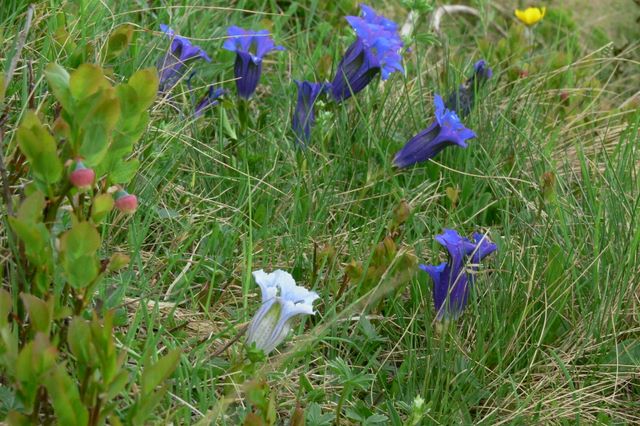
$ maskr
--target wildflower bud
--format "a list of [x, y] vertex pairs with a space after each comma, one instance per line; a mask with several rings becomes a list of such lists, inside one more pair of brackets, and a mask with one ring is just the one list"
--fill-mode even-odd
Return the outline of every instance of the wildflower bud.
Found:
[[124, 213], [129, 214], [133, 214], [137, 209], [138, 203], [136, 195], [129, 194], [124, 190], [119, 190], [115, 195], [115, 205], [117, 209]]
[[397, 227], [405, 223], [408, 219], [411, 213], [410, 206], [404, 199], [394, 208], [393, 215], [393, 225]]
[[407, 425], [414, 426], [421, 424], [424, 417], [427, 413], [429, 411], [427, 407], [423, 398], [419, 395], [414, 398], [411, 408], [411, 413], [409, 419], [405, 424]]
[[555, 190], [555, 180], [556, 182], [555, 174], [551, 171], [543, 173], [542, 178], [541, 190], [543, 199], [548, 200], [553, 197]]
[[290, 274], [281, 270], [277, 270], [272, 273], [266, 273], [262, 270], [253, 272], [253, 277], [262, 290], [262, 304], [252, 321], [247, 332], [247, 345], [255, 344], [256, 349], [261, 349], [266, 355], [270, 352], [285, 339], [291, 328], [291, 320], [298, 315], [315, 315], [312, 304], [319, 296], [315, 293], [297, 285]]
[[93, 169], [87, 168], [84, 165], [81, 161], [78, 161], [75, 166], [75, 170], [70, 174], [69, 179], [73, 186], [77, 188], [80, 191], [86, 191], [92, 188], [95, 179], [95, 173]]
[[108, 262], [107, 267], [107, 271], [112, 272], [116, 271], [125, 267], [129, 264], [130, 258], [128, 255], [121, 253], [117, 252], [112, 254]]

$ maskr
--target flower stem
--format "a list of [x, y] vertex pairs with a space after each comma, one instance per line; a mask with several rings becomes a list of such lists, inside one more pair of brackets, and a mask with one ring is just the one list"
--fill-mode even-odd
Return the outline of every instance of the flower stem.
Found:
[[342, 412], [342, 408], [347, 397], [350, 391], [350, 387], [348, 383], [344, 385], [344, 387], [337, 406], [336, 409], [336, 414], [335, 425], [338, 426], [340, 425], [340, 421]]

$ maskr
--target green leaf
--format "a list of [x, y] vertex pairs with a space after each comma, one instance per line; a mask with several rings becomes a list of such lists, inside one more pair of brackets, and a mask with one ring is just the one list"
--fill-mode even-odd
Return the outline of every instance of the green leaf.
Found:
[[110, 178], [110, 182], [124, 184], [128, 183], [132, 180], [136, 173], [138, 169], [140, 164], [137, 159], [133, 159], [128, 161], [122, 161], [118, 162], [111, 172], [109, 178]]
[[57, 154], [57, 147], [54, 139], [41, 123], [36, 114], [32, 111], [28, 111], [17, 131], [17, 139], [20, 149], [30, 162], [31, 170], [35, 177], [43, 181], [47, 184], [52, 184], [58, 182], [62, 176], [63, 166]]
[[8, 317], [12, 310], [12, 298], [10, 293], [5, 290], [0, 288], [0, 329], [4, 328], [8, 323]]
[[5, 93], [5, 78], [3, 74], [1, 72], [0, 75], [0, 104], [4, 101]]
[[119, 161], [124, 156], [130, 153], [134, 145], [145, 131], [149, 120], [148, 112], [142, 112], [135, 123], [136, 124], [123, 130], [123, 128], [119, 127], [115, 129], [112, 145], [110, 148], [110, 155]]
[[44, 266], [49, 265], [52, 260], [52, 252], [50, 244], [50, 235], [48, 230], [43, 223], [34, 223], [29, 221], [25, 221], [15, 217], [8, 217], [9, 224], [17, 236], [24, 244], [25, 250], [25, 254], [29, 260], [36, 266]]
[[67, 342], [72, 353], [77, 359], [79, 363], [85, 366], [89, 366], [94, 365], [91, 348], [92, 343], [90, 325], [87, 321], [79, 317], [74, 317], [69, 325], [67, 337]]
[[110, 35], [104, 49], [105, 60], [109, 62], [121, 55], [127, 49], [133, 38], [134, 32], [134, 27], [129, 24], [123, 24], [116, 28]]
[[91, 217], [94, 222], [97, 223], [101, 222], [106, 216], [114, 207], [114, 200], [112, 195], [108, 193], [104, 193], [98, 195], [93, 199], [91, 211]]
[[147, 110], [151, 105], [155, 99], [158, 91], [159, 80], [156, 68], [147, 68], [138, 71], [132, 75], [129, 80], [128, 85], [134, 88], [138, 96], [137, 110], [142, 111]]
[[78, 101], [87, 98], [103, 89], [110, 88], [111, 86], [109, 82], [104, 76], [102, 69], [99, 66], [91, 64], [83, 64], [70, 74], [69, 86], [70, 92], [73, 98]]
[[16, 217], [25, 222], [35, 223], [42, 221], [44, 206], [45, 208], [45, 197], [43, 193], [39, 191], [35, 191], [23, 200], [18, 209]]
[[76, 425], [81, 426], [87, 426], [89, 418], [88, 412], [81, 399], [76, 385], [66, 372], [63, 366], [57, 365], [45, 379], [45, 385], [48, 391], [57, 418], [58, 424], [72, 426]]
[[112, 382], [120, 372], [125, 359], [125, 352], [118, 353], [115, 346], [113, 335], [113, 323], [114, 311], [107, 311], [104, 316], [101, 322], [95, 314], [91, 322], [91, 331], [92, 339], [99, 363], [102, 376], [103, 382], [107, 384]]
[[69, 284], [75, 288], [83, 288], [89, 285], [98, 276], [98, 262], [96, 257], [96, 253], [100, 246], [100, 235], [94, 226], [87, 222], [79, 222], [75, 226], [60, 237], [60, 245], [63, 258], [62, 262]]
[[222, 108], [220, 110], [221, 112], [221, 116], [223, 128], [228, 137], [233, 140], [237, 142], [238, 138], [234, 128], [232, 126], [227, 113], [226, 114], [226, 109]]
[[49, 334], [52, 323], [53, 309], [53, 303], [48, 303], [30, 294], [22, 293], [20, 296], [30, 317], [32, 327], [35, 331], [44, 333], [45, 335]]
[[26, 344], [22, 349], [17, 357], [15, 375], [17, 380], [20, 384], [19, 389], [22, 401], [28, 412], [33, 406], [37, 391], [41, 384], [43, 374], [47, 372], [54, 366], [57, 352], [55, 348], [50, 343], [47, 336], [42, 333], [37, 333], [34, 339]]
[[74, 105], [69, 86], [70, 76], [64, 68], [57, 64], [53, 63], [49, 63], [44, 72], [50, 89], [56, 98], [67, 112], [73, 112], [73, 107]]
[[[149, 119], [147, 111], [139, 114], [139, 119], [135, 124], [135, 126], [127, 130], [122, 130], [122, 122], [118, 123], [118, 127], [114, 130], [112, 142], [109, 148], [107, 155], [105, 159], [98, 169], [98, 174], [109, 174], [109, 183], [128, 183], [124, 181], [115, 181], [110, 174], [112, 171], [117, 169], [123, 161], [123, 157], [128, 156], [131, 152], [135, 143], [137, 142], [146, 129]], [[121, 174], [118, 171], [119, 176], [115, 176], [120, 179], [127, 178], [127, 174]]]
[[110, 88], [112, 90], [105, 90], [102, 97], [96, 104], [92, 111], [85, 119], [82, 125], [84, 131], [80, 148], [80, 154], [84, 159], [85, 164], [90, 167], [95, 167], [105, 158], [112, 135], [113, 130], [117, 122], [120, 115], [120, 102], [114, 91]]
[[[45, 196], [39, 191], [34, 191], [27, 196], [22, 202], [19, 207], [16, 217], [9, 217], [9, 221], [10, 225], [20, 240], [24, 242], [25, 253], [28, 259], [36, 266], [44, 266], [50, 264], [52, 260], [49, 231], [42, 222], [43, 211], [45, 206]], [[42, 283], [40, 279], [42, 277], [38, 270], [32, 280], [32, 283], [36, 284], [36, 288], [40, 288]], [[47, 283], [43, 286], [47, 287]]]
[[177, 366], [181, 353], [180, 349], [174, 349], [151, 366], [145, 368], [143, 372], [141, 380], [142, 394], [144, 396], [150, 395], [158, 385], [164, 381], [173, 373]]
[[156, 405], [160, 403], [164, 396], [167, 388], [163, 388], [152, 394], [142, 397], [131, 409], [131, 424], [137, 426], [146, 424], [146, 420], [151, 414]]
[[126, 370], [120, 371], [108, 386], [107, 391], [107, 399], [112, 399], [120, 395], [129, 381], [129, 373]]
[[134, 88], [127, 84], [120, 84], [115, 89], [120, 102], [121, 112], [120, 120], [117, 126], [117, 130], [125, 133], [136, 127], [140, 115], [138, 95]]
[[308, 405], [306, 412], [306, 420], [309, 426], [330, 426], [333, 422], [335, 415], [331, 413], [323, 413], [320, 405], [314, 402]]

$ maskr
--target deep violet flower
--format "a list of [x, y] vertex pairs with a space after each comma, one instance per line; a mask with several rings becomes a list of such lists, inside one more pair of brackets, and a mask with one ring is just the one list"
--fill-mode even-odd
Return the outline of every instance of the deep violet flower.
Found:
[[187, 39], [178, 35], [167, 25], [161, 24], [160, 27], [164, 34], [171, 38], [171, 45], [169, 51], [165, 56], [158, 61], [157, 66], [159, 73], [159, 86], [161, 91], [174, 85], [177, 80], [182, 76], [185, 64], [190, 61], [201, 58], [211, 63], [211, 59], [201, 47], [193, 44]]
[[218, 99], [227, 92], [225, 89], [219, 88], [216, 89], [214, 85], [209, 85], [207, 92], [198, 103], [195, 108], [194, 113], [194, 117], [199, 117], [203, 114], [205, 110], [218, 104]]
[[248, 99], [254, 93], [260, 79], [262, 68], [263, 57], [268, 53], [274, 50], [286, 50], [281, 46], [276, 46], [267, 30], [256, 31], [248, 30], [235, 26], [228, 27], [228, 37], [223, 44], [223, 48], [230, 51], [236, 52], [236, 57], [234, 69], [238, 94], [241, 98]]
[[485, 257], [495, 251], [497, 247], [483, 234], [474, 233], [474, 242], [460, 235], [455, 230], [444, 229], [442, 234], [436, 236], [436, 241], [446, 248], [449, 254], [448, 261], [437, 265], [419, 265], [421, 269], [429, 274], [433, 282], [433, 297], [437, 320], [455, 320], [461, 315], [468, 302], [469, 285], [473, 283], [473, 278], [465, 268], [465, 263], [470, 262], [469, 266], [472, 272], [476, 270], [480, 261]]
[[311, 129], [315, 121], [314, 105], [318, 97], [322, 94], [327, 91], [329, 87], [327, 83], [320, 83], [296, 80], [298, 91], [297, 101], [292, 120], [292, 129], [296, 135], [296, 139], [302, 144], [306, 144], [309, 140], [311, 135]]
[[248, 328], [246, 341], [248, 345], [254, 344], [266, 354], [270, 352], [284, 340], [291, 329], [291, 323], [294, 317], [301, 315], [314, 315], [313, 302], [319, 298], [318, 294], [298, 285], [290, 274], [282, 270], [277, 270], [271, 273], [267, 273], [262, 270], [253, 271], [253, 276], [262, 293], [262, 305], [255, 315]]
[[464, 126], [454, 111], [446, 109], [442, 99], [439, 95], [434, 95], [435, 114], [436, 120], [426, 129], [422, 131], [409, 140], [401, 150], [395, 155], [394, 162], [395, 166], [403, 168], [432, 158], [449, 145], [456, 145], [466, 149], [467, 145], [466, 140], [477, 137], [475, 133]]
[[488, 67], [484, 60], [480, 60], [474, 64], [474, 74], [458, 87], [459, 88], [450, 94], [445, 105], [449, 109], [456, 112], [461, 117], [466, 117], [471, 111], [474, 105], [475, 97], [475, 93], [480, 87], [483, 84], [492, 77], [493, 73], [492, 69]]
[[336, 74], [332, 83], [332, 96], [337, 102], [341, 102], [364, 89], [379, 72], [385, 81], [393, 72], [404, 72], [401, 62], [402, 58], [399, 53], [403, 45], [398, 32], [398, 27], [396, 23], [378, 14], [369, 6], [361, 4], [361, 17], [349, 16], [345, 17], [355, 31], [357, 38], [346, 51], [336, 70]]

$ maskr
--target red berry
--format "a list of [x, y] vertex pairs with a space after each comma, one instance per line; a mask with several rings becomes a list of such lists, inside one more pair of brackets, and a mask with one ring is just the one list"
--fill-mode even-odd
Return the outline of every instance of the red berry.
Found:
[[75, 170], [69, 175], [69, 179], [72, 184], [76, 188], [81, 191], [85, 191], [91, 189], [94, 183], [96, 175], [93, 169], [87, 168], [84, 167], [81, 162], [78, 162]]
[[138, 204], [137, 197], [134, 195], [126, 193], [126, 191], [119, 191], [116, 194], [115, 207], [124, 213], [129, 214], [133, 214], [137, 209]]

